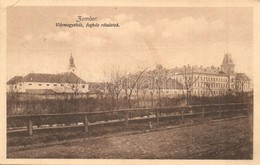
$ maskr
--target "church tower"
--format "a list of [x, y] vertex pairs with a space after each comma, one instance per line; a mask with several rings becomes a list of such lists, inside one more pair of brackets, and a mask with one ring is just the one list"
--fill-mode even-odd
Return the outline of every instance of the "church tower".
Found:
[[68, 72], [76, 73], [76, 67], [74, 63], [74, 60], [72, 54], [71, 55], [69, 61]]
[[235, 65], [232, 59], [231, 54], [225, 54], [221, 67], [221, 71], [222, 71], [228, 75], [228, 83], [227, 81], [228, 89], [230, 89], [231, 90], [235, 88], [235, 70], [234, 72]]
[[232, 59], [231, 54], [225, 54], [221, 67], [221, 70], [225, 73], [229, 75], [234, 74], [234, 72], [235, 64], [234, 64]]

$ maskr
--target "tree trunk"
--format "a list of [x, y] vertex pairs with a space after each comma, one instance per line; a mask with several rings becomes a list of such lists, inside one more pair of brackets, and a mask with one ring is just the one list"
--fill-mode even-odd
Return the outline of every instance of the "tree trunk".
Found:
[[154, 106], [153, 102], [154, 102], [153, 98], [153, 94], [151, 95], [151, 99], [152, 103], [151, 101], [152, 105], [151, 103], [152, 109]]
[[137, 99], [137, 106], [139, 109], [139, 91], [137, 89], [136, 93]]
[[129, 96], [128, 99], [128, 108], [131, 109], [131, 96]]
[[186, 89], [186, 100], [188, 106], [189, 104], [189, 98], [188, 89]]
[[159, 107], [162, 107], [161, 100], [161, 89], [158, 90], [159, 102]]

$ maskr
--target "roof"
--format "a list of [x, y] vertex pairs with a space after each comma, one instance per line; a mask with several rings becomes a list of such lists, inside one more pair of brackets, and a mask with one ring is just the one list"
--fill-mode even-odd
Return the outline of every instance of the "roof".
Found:
[[8, 81], [7, 82], [8, 85], [11, 84], [9, 85], [14, 84], [21, 82], [23, 77], [21, 76], [15, 76]]
[[193, 66], [187, 65], [189, 66], [178, 67], [171, 69], [167, 69], [167, 71], [169, 74], [173, 74], [174, 76], [175, 72], [177, 74], [182, 74], [186, 71], [187, 74], [190, 74], [191, 72], [199, 74], [207, 74], [222, 75], [226, 75], [221, 69], [220, 67], [210, 66], [212, 67], [205, 67], [199, 66], [195, 65], [197, 66]]
[[64, 72], [66, 73], [56, 74], [57, 79], [58, 77], [58, 82], [61, 83], [72, 83], [76, 84], [77, 83], [86, 84], [86, 81], [85, 81], [72, 72]]
[[[86, 84], [86, 81], [85, 81], [79, 77], [75, 74], [71, 72], [64, 72], [66, 73], [57, 74], [53, 74], [35, 73], [30, 73], [23, 77], [21, 76], [17, 76], [15, 77], [20, 77], [20, 82], [36, 82], [53, 83], [72, 83], [76, 84], [77, 83]], [[11, 82], [12, 79], [6, 83]]]
[[241, 80], [250, 81], [250, 78], [244, 73], [236, 73], [236, 78], [237, 80]]

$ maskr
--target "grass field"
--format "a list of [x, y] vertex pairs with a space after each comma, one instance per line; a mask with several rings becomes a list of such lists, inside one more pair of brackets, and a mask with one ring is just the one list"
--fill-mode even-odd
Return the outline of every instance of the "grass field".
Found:
[[13, 146], [8, 147], [7, 158], [86, 158], [90, 159], [94, 158], [113, 159], [190, 159], [252, 159], [253, 155], [253, 148], [252, 117], [224, 120], [209, 122], [203, 124], [174, 128], [163, 129], [151, 132], [135, 133], [116, 133], [109, 136], [87, 137], [81, 137], [69, 140], [65, 142], [48, 145], [33, 145], [29, 147]]

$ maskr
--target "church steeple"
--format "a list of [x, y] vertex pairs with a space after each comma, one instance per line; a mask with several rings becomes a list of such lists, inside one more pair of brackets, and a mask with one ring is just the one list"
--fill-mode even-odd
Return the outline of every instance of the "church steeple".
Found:
[[68, 72], [72, 72], [75, 73], [76, 71], [76, 67], [74, 63], [74, 59], [72, 55], [72, 53], [69, 60]]
[[231, 54], [227, 54], [229, 53], [225, 54], [221, 67], [221, 70], [227, 74], [233, 74], [234, 72], [235, 65], [232, 59]]

